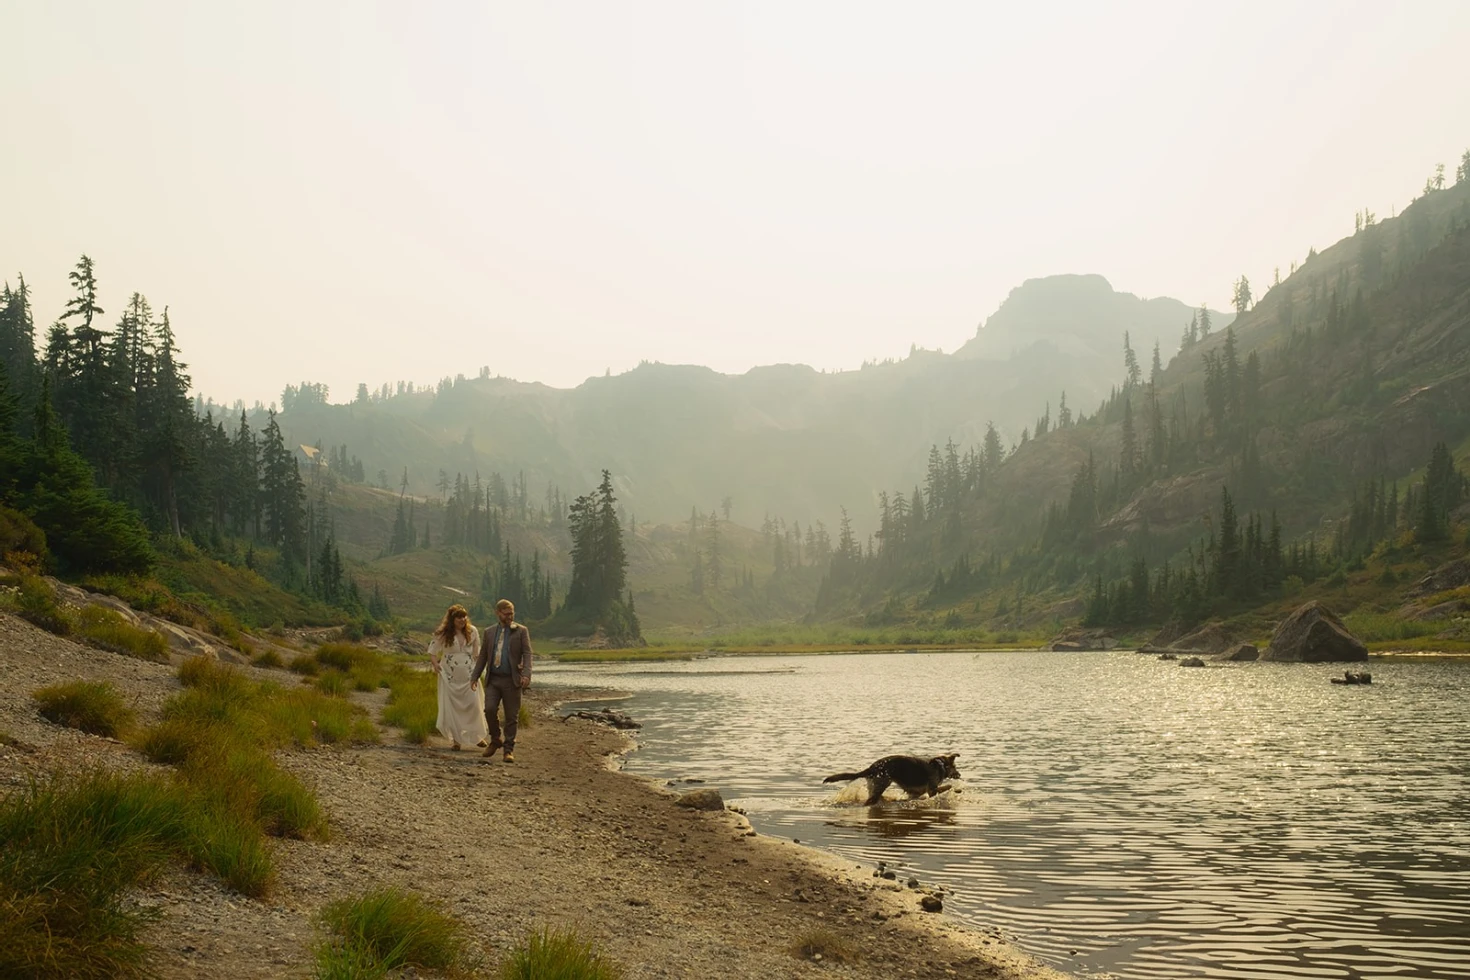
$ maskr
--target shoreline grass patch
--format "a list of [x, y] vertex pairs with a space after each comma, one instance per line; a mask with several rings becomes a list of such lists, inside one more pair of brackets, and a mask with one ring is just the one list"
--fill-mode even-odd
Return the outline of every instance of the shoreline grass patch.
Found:
[[340, 899], [322, 908], [317, 920], [332, 936], [316, 948], [317, 977], [380, 976], [406, 966], [445, 971], [458, 966], [467, 948], [464, 925], [421, 896], [398, 887], [384, 887], [353, 898]]
[[157, 915], [124, 900], [128, 890], [150, 879], [173, 856], [179, 854], [190, 832], [182, 795], [173, 782], [161, 777], [95, 773], [35, 783], [0, 800], [0, 880], [0, 975], [48, 978], [144, 977], [146, 949], [139, 939], [140, 930]]
[[622, 967], [599, 950], [593, 942], [581, 939], [574, 931], [550, 929], [532, 933], [522, 945], [511, 951], [501, 964], [501, 980], [622, 980], [625, 974]]
[[136, 722], [135, 712], [123, 700], [118, 691], [108, 682], [73, 681], [40, 689], [31, 694], [42, 717], [54, 723], [99, 736], [117, 738], [131, 732]]
[[438, 706], [434, 675], [430, 672], [411, 671], [400, 668], [389, 677], [390, 694], [381, 716], [385, 723], [402, 729], [404, 740], [414, 744], [423, 744], [436, 728]]

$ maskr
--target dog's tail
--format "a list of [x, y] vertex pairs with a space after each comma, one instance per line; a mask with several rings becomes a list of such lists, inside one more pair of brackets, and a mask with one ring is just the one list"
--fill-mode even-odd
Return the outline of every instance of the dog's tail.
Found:
[[841, 781], [849, 781], [861, 778], [865, 778], [871, 775], [871, 766], [870, 768], [860, 772], [837, 773], [826, 777], [822, 782], [827, 783]]

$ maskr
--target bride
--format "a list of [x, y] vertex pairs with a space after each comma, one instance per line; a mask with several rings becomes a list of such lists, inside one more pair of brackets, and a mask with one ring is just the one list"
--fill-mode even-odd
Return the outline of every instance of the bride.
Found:
[[484, 695], [478, 684], [471, 684], [471, 675], [479, 646], [479, 631], [469, 623], [468, 612], [462, 605], [451, 605], [433, 636], [428, 652], [437, 680], [438, 713], [436, 727], [440, 733], [451, 741], [453, 750], [460, 750], [463, 744], [485, 744], [487, 728], [484, 712]]

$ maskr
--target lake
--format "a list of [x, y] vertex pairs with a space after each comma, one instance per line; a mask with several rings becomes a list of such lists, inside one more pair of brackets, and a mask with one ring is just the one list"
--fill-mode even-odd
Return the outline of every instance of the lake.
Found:
[[[644, 724], [626, 769], [658, 779], [702, 779], [747, 812], [755, 828], [872, 865], [880, 861], [947, 891], [946, 914], [1002, 935], [1048, 963], [1085, 976], [1129, 978], [1464, 978], [1470, 975], [1470, 729], [1466, 704], [1470, 662], [1450, 658], [1371, 662], [1371, 686], [1330, 685], [1341, 665], [1217, 664], [1192, 669], [1137, 653], [966, 652], [962, 653], [719, 658], [634, 665], [548, 665], [537, 674], [549, 684], [600, 685], [632, 694], [614, 705]], [[960, 792], [932, 800], [860, 806], [856, 789], [821, 782], [828, 773], [859, 770], [886, 753], [959, 753]]]

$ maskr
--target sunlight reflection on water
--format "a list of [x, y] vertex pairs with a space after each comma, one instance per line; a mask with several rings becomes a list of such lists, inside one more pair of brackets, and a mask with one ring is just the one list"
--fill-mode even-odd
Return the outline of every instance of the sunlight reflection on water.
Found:
[[[633, 693], [617, 705], [644, 725], [627, 768], [657, 778], [700, 778], [746, 809], [755, 827], [872, 864], [880, 860], [954, 892], [945, 909], [973, 925], [996, 926], [1031, 952], [1070, 971], [1134, 978], [1463, 978], [1470, 975], [1470, 756], [1463, 700], [1470, 664], [1460, 661], [1378, 662], [1371, 687], [1331, 686], [1332, 665], [1229, 664], [1189, 670], [1136, 653], [1043, 654], [1010, 652], [711, 659], [680, 665], [550, 665], [540, 674], [553, 683], [598, 684]], [[821, 777], [897, 752], [929, 754], [958, 751], [962, 793], [916, 804], [842, 805]]]

